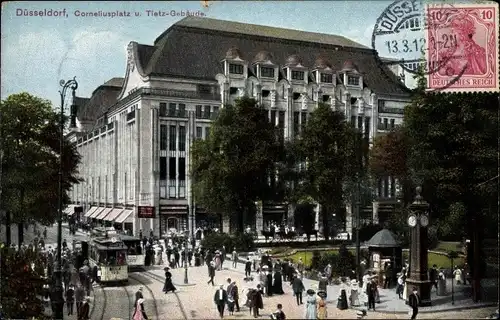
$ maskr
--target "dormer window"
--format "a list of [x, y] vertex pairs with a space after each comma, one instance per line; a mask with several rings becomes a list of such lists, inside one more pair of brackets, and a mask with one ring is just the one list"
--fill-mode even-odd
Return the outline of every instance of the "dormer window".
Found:
[[293, 93], [293, 100], [298, 100], [300, 98], [301, 94], [299, 93]]
[[330, 95], [323, 95], [322, 99], [324, 103], [325, 102], [328, 102], [330, 98]]
[[358, 76], [348, 76], [347, 78], [347, 82], [349, 83], [346, 83], [350, 86], [359, 86], [360, 82], [360, 80]]
[[275, 68], [273, 67], [265, 67], [261, 66], [260, 69], [260, 77], [270, 78], [274, 78], [275, 76]]
[[264, 98], [269, 96], [270, 94], [270, 90], [262, 90], [262, 97], [264, 97]]
[[320, 75], [320, 82], [323, 83], [331, 83], [333, 82], [333, 78], [332, 74], [322, 73]]
[[292, 80], [304, 80], [304, 72], [302, 71], [296, 71], [292, 70]]
[[235, 64], [231, 63], [230, 65], [229, 63], [229, 73], [232, 74], [237, 74], [242, 75], [244, 70], [243, 65], [239, 64]]

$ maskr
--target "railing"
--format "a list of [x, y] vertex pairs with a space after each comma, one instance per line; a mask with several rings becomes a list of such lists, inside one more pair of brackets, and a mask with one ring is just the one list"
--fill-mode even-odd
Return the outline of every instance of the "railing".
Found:
[[170, 110], [165, 114], [161, 114], [159, 115], [165, 117], [180, 118], [188, 118], [188, 114], [186, 110]]
[[401, 114], [404, 114], [404, 109], [398, 108], [393, 108], [382, 106], [378, 106], [378, 112], [381, 113]]

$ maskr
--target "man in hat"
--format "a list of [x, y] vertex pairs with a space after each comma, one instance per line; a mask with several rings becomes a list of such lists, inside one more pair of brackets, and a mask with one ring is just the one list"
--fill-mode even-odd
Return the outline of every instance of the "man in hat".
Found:
[[206, 283], [209, 284], [211, 283], [213, 287], [215, 284], [214, 285], [215, 269], [215, 262], [211, 261], [208, 266], [209, 281]]
[[136, 300], [136, 301], [141, 298], [143, 298], [143, 289], [141, 286], [135, 294]]
[[416, 317], [418, 313], [418, 309], [420, 302], [420, 298], [416, 287], [413, 287], [413, 291], [411, 295], [410, 293], [409, 300], [409, 305], [412, 309], [412, 314], [411, 319], [416, 319]]
[[294, 294], [296, 297], [297, 305], [299, 305], [303, 304], [302, 299], [302, 294], [305, 289], [304, 285], [301, 279], [296, 272], [294, 275], [294, 278], [292, 282], [292, 287]]
[[86, 297], [84, 302], [81, 307], [80, 313], [78, 319], [79, 320], [89, 320], [90, 318], [89, 314], [90, 312], [90, 307], [89, 305], [90, 301], [90, 297]]
[[75, 298], [75, 294], [74, 285], [69, 283], [68, 288], [66, 291], [66, 302], [68, 315], [72, 315], [73, 314]]
[[215, 292], [214, 297], [214, 303], [216, 304], [218, 312], [219, 312], [220, 318], [223, 318], [224, 314], [224, 309], [226, 304], [228, 300], [228, 296], [223, 284], [219, 285], [219, 289]]
[[247, 257], [247, 260], [245, 264], [245, 277], [249, 279], [251, 275], [251, 270], [252, 264], [249, 257]]

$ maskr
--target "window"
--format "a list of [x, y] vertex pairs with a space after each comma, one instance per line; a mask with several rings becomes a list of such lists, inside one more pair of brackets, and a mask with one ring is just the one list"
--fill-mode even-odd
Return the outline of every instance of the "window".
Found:
[[276, 125], [276, 112], [277, 111], [273, 110], [272, 109], [270, 117], [270, 121], [272, 125]]
[[179, 129], [179, 151], [186, 151], [186, 127], [184, 126], [180, 126]]
[[204, 108], [203, 118], [208, 119], [210, 118], [210, 112], [211, 106], [209, 105], [205, 105]]
[[395, 128], [395, 119], [390, 119], [390, 128], [393, 129]]
[[262, 90], [262, 97], [264, 97], [264, 98], [269, 96], [270, 94], [270, 90]]
[[178, 105], [179, 111], [178, 109], [179, 117], [186, 117], [186, 105], [184, 104], [180, 104]]
[[204, 94], [210, 94], [212, 92], [211, 87], [212, 86], [206, 85], [200, 85], [202, 84], [198, 85], [198, 92]]
[[175, 125], [171, 125], [169, 131], [169, 150], [172, 151], [176, 151], [176, 127]]
[[363, 118], [362, 116], [358, 116], [358, 120], [357, 127], [360, 131], [361, 130], [363, 125]]
[[353, 128], [354, 127], [355, 129], [356, 123], [356, 118], [355, 116], [351, 116], [351, 120], [350, 122]]
[[216, 117], [219, 113], [219, 106], [213, 106], [212, 112], [214, 117]]
[[272, 78], [276, 77], [275, 76], [275, 69], [271, 67], [261, 67], [260, 70], [261, 71], [260, 73], [261, 77]]
[[285, 118], [285, 112], [283, 111], [279, 111], [278, 123], [278, 127], [282, 129], [284, 128]]
[[368, 138], [369, 136], [370, 131], [370, 127], [371, 117], [365, 117], [365, 128], [364, 135], [365, 133], [365, 138]]
[[167, 178], [167, 158], [165, 157], [160, 157], [160, 180], [166, 180]]
[[292, 80], [304, 80], [304, 72], [302, 71], [292, 71]]
[[202, 127], [198, 127], [200, 126], [196, 127], [196, 138], [198, 139], [202, 139]]
[[179, 180], [186, 180], [186, 159], [182, 157], [183, 158], [179, 158]]
[[359, 86], [359, 79], [360, 81], [359, 77], [355, 76], [348, 76], [348, 85], [353, 86]]
[[388, 119], [386, 118], [384, 118], [384, 129], [387, 130], [388, 128]]
[[175, 116], [176, 110], [176, 104], [174, 103], [169, 103], [168, 116], [172, 116], [171, 117]]
[[306, 112], [302, 112], [301, 115], [301, 124], [302, 128], [304, 128], [307, 122], [307, 114]]
[[210, 127], [205, 127], [205, 139], [208, 139], [210, 135]]
[[294, 91], [293, 96], [293, 100], [298, 100], [300, 98], [301, 94], [299, 93], [295, 93]]
[[132, 111], [128, 113], [127, 112], [126, 119], [128, 121], [133, 120], [135, 117], [135, 113], [136, 111], [134, 110]]
[[320, 82], [325, 83], [331, 83], [333, 82], [333, 78], [332, 74], [328, 74], [322, 73], [320, 75]]
[[176, 158], [174, 157], [170, 157], [169, 160], [169, 174], [168, 179], [171, 180], [175, 180], [176, 178], [177, 173], [176, 162]]
[[160, 103], [159, 114], [161, 116], [166, 116], [167, 114], [167, 104], [165, 103]]
[[237, 94], [238, 90], [238, 88], [234, 87], [230, 87], [230, 90], [229, 91], [230, 95], [234, 95]]
[[201, 118], [202, 116], [202, 106], [200, 105], [196, 105], [196, 110], [195, 112], [196, 118]]
[[160, 150], [167, 150], [167, 138], [168, 140], [167, 133], [167, 125], [160, 125]]
[[329, 102], [330, 98], [330, 95], [323, 95], [322, 100], [323, 98], [323, 102]]
[[300, 130], [299, 126], [300, 116], [300, 112], [294, 112], [294, 127], [293, 125], [294, 134], [297, 135], [299, 134], [299, 130]]
[[234, 74], [243, 74], [243, 65], [237, 64], [229, 64], [229, 73]]

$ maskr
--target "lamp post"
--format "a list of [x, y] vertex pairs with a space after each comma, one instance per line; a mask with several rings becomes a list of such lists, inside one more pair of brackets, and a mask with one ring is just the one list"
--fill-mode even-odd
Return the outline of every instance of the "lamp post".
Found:
[[188, 284], [188, 246], [189, 232], [187, 229], [185, 232], [185, 245], [184, 252], [185, 256], [184, 263], [184, 284]]
[[60, 111], [59, 134], [60, 143], [59, 148], [59, 167], [58, 178], [59, 182], [58, 199], [58, 213], [57, 246], [57, 258], [55, 272], [55, 277], [56, 283], [53, 292], [55, 302], [53, 307], [55, 319], [63, 319], [63, 308], [64, 302], [63, 297], [61, 252], [62, 242], [62, 223], [63, 201], [63, 157], [64, 135], [64, 103], [66, 95], [68, 89], [71, 89], [73, 97], [75, 96], [75, 92], [78, 87], [78, 82], [74, 78], [68, 81], [60, 80], [61, 91], [59, 91], [61, 99]]

